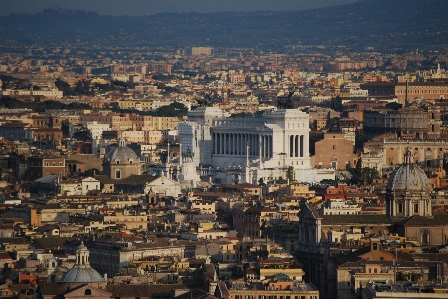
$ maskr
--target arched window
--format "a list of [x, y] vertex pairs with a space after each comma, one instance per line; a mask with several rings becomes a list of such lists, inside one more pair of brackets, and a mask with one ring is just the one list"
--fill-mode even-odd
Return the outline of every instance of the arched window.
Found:
[[85, 295], [91, 295], [91, 290], [89, 289], [85, 289]]

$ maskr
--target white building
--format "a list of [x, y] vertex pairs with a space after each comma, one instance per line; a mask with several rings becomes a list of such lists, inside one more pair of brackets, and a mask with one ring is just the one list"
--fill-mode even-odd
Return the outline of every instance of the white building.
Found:
[[[92, 134], [92, 139], [94, 140], [103, 138], [102, 137], [103, 131], [110, 131], [111, 129], [109, 124], [98, 123], [97, 121], [92, 121], [90, 122], [86, 122], [85, 125], [91, 132]], [[81, 125], [77, 124], [69, 124], [69, 134], [70, 138], [73, 138], [73, 134], [77, 131], [79, 131], [81, 127]]]
[[190, 112], [188, 116], [189, 122], [179, 123], [179, 135], [184, 150], [191, 150], [194, 154], [193, 161], [197, 166], [201, 165], [201, 175], [215, 176], [216, 182], [227, 183], [238, 182], [257, 183], [261, 177], [266, 182], [280, 177], [287, 178], [287, 172], [295, 172], [295, 180], [311, 182], [319, 181], [325, 178], [334, 180], [334, 170], [312, 169], [310, 164], [309, 149], [309, 115], [297, 109], [278, 110], [270, 113], [264, 117], [234, 118], [217, 108], [199, 108]]
[[218, 108], [211, 107], [201, 108], [203, 107], [190, 111], [188, 114], [188, 120], [178, 124], [178, 132], [183, 151], [187, 152], [189, 150], [194, 153], [193, 161], [198, 167], [199, 164], [208, 165], [212, 164], [211, 156], [212, 142], [210, 132], [213, 119], [218, 118], [229, 117], [230, 114]]
[[93, 190], [101, 190], [100, 183], [98, 180], [92, 177], [86, 177], [88, 178], [83, 178], [81, 182], [82, 187], [82, 191], [80, 192], [84, 195], [87, 194], [88, 191]]
[[323, 214], [326, 215], [340, 215], [357, 214], [361, 214], [361, 207], [356, 203], [346, 202], [345, 200], [341, 199], [330, 199], [330, 200], [326, 202], [324, 207], [323, 208]]
[[12, 90], [8, 89], [3, 91], [1, 94], [5, 96], [22, 96], [20, 95], [29, 96], [41, 96], [45, 97], [49, 99], [61, 99], [63, 96], [63, 91], [60, 91], [56, 88], [51, 88], [53, 89], [33, 90], [34, 89]]

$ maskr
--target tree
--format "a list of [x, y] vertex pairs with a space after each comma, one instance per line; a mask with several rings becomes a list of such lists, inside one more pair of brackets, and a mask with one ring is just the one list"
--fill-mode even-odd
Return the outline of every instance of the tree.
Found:
[[327, 119], [327, 127], [332, 131], [338, 131], [339, 123], [340, 118], [338, 117], [335, 117]]
[[73, 91], [70, 86], [67, 82], [62, 80], [58, 78], [54, 83], [58, 90], [63, 91], [63, 94], [66, 95], [73, 95]]
[[396, 102], [389, 102], [391, 103], [387, 103], [385, 106], [385, 108], [389, 109], [398, 110], [402, 108], [402, 104], [400, 104]]
[[378, 178], [379, 177], [379, 173], [377, 169], [368, 167], [361, 167], [361, 163], [357, 163], [356, 168], [352, 168], [348, 170], [352, 175], [352, 179], [351, 177], [350, 182], [353, 184], [372, 184], [374, 178]]
[[331, 100], [330, 108], [336, 111], [341, 112], [344, 110], [344, 106], [343, 106], [341, 97], [339, 96], [337, 96], [337, 97]]
[[294, 91], [290, 90], [292, 91], [289, 91], [287, 98], [282, 98], [282, 99], [277, 101], [277, 108], [282, 109], [293, 109], [294, 107], [294, 105], [292, 99], [293, 94], [294, 96]]
[[85, 80], [81, 80], [83, 81], [78, 81], [74, 89], [74, 94], [79, 95], [93, 95], [93, 91], [91, 90], [89, 81]]
[[365, 167], [361, 169], [361, 177], [364, 183], [367, 184], [372, 184], [373, 182], [373, 178], [378, 178], [379, 176], [379, 172], [374, 168]]
[[84, 125], [82, 125], [78, 131], [74, 132], [73, 137], [74, 138], [77, 140], [84, 141], [92, 141], [93, 139], [91, 130], [90, 130]]
[[157, 112], [158, 117], [159, 116], [178, 117], [187, 115], [188, 111], [188, 108], [183, 104], [178, 102], [174, 102], [169, 105], [160, 107]]

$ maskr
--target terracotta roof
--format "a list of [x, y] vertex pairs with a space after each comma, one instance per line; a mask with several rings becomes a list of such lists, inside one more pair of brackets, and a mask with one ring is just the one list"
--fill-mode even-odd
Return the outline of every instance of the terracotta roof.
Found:
[[0, 126], [0, 127], [13, 128], [24, 128], [30, 126], [28, 123], [6, 123]]
[[40, 293], [43, 295], [59, 295], [65, 292], [66, 290], [65, 288], [61, 286], [56, 283], [40, 283], [39, 285]]
[[96, 179], [105, 184], [110, 184], [131, 185], [145, 185], [145, 184], [153, 181], [159, 178], [159, 177], [154, 176], [146, 174], [142, 175], [132, 175], [126, 178], [121, 179], [117, 180], [111, 178], [106, 175], [99, 175], [95, 176]]
[[35, 248], [52, 249], [57, 248], [61, 248], [65, 246], [65, 242], [69, 240], [73, 240], [75, 238], [69, 237], [61, 237], [57, 238], [40, 238], [35, 240], [31, 245]]
[[5, 238], [0, 238], [0, 243], [3, 244], [29, 244], [30, 242], [30, 240], [28, 238], [24, 237], [13, 237], [7, 238], [9, 237], [3, 237]]
[[417, 215], [413, 216], [410, 218], [403, 221], [402, 224], [405, 226], [421, 226], [425, 227], [434, 226], [444, 226], [448, 225], [448, 214], [438, 214], [431, 217], [426, 217]]
[[0, 252], [0, 260], [12, 260], [14, 259], [10, 253], [8, 252]]
[[322, 215], [322, 225], [340, 225], [352, 223], [361, 224], [385, 224], [389, 225], [394, 222], [386, 215], [380, 215], [358, 214], [354, 215], [353, 213], [349, 215]]
[[[214, 296], [203, 290], [198, 289], [195, 289], [191, 290], [187, 290], [189, 291], [179, 296], [174, 297], [177, 299], [189, 299], [193, 298], [198, 299], [218, 299], [219, 297]], [[222, 297], [225, 298], [229, 298], [227, 297]]]
[[182, 284], [168, 284], [146, 285], [127, 285], [122, 284], [118, 285], [107, 285], [107, 291], [112, 293], [111, 297], [129, 298], [132, 297], [140, 297], [151, 298], [157, 294], [170, 294], [172, 290], [179, 289], [184, 289], [187, 287]]
[[[382, 266], [388, 266], [392, 267], [395, 263], [392, 261], [373, 261], [363, 259], [353, 262], [348, 262], [341, 265], [338, 267], [352, 267], [357, 268], [361, 267], [366, 264], [377, 264], [381, 263]], [[405, 261], [401, 260], [400, 262], [399, 260], [399, 268], [403, 267], [414, 267], [412, 268], [423, 266], [434, 266], [438, 264], [440, 265], [440, 262], [415, 261]]]

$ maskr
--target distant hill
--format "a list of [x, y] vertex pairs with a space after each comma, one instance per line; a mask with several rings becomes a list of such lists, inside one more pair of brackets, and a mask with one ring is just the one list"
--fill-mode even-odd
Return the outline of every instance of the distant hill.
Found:
[[448, 2], [444, 0], [363, 0], [353, 4], [302, 11], [279, 11], [200, 13], [166, 13], [141, 17], [118, 16], [104, 16], [92, 12], [57, 9], [49, 9], [37, 14], [15, 14], [0, 18], [0, 34], [3, 46], [11, 42], [27, 45], [34, 44], [53, 44], [84, 42], [110, 46], [164, 46], [181, 47], [197, 45], [228, 47], [256, 47], [276, 49], [283, 49], [284, 45], [309, 44], [341, 45], [356, 49], [371, 47], [384, 50], [435, 49], [448, 45]]

